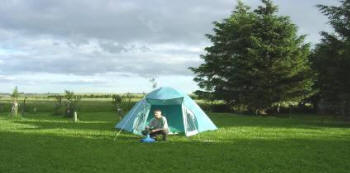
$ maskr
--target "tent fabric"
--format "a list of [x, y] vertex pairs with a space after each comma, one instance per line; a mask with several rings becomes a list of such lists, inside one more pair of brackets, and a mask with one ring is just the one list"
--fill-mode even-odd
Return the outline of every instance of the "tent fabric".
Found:
[[148, 94], [140, 101], [136, 103], [133, 107], [115, 127], [116, 128], [131, 132], [135, 134], [141, 135], [142, 130], [146, 127], [153, 116], [153, 111], [156, 109], [160, 109], [162, 113], [167, 119], [169, 127], [169, 132], [173, 134], [183, 133], [187, 136], [198, 134], [198, 133], [210, 130], [216, 130], [217, 128], [215, 125], [201, 108], [187, 95], [179, 91], [169, 87], [162, 87], [153, 91]]
[[150, 99], [154, 99], [165, 100], [177, 98], [182, 98], [186, 95], [182, 93], [181, 92], [174, 89], [170, 87], [162, 87], [153, 91], [148, 94], [147, 94], [146, 98]]

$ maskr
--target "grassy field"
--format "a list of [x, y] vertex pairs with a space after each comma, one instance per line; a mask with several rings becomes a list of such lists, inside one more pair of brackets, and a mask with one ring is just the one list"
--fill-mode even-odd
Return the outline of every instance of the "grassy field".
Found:
[[335, 120], [327, 116], [319, 117], [309, 115], [299, 116], [264, 117], [246, 116], [234, 114], [210, 114], [213, 120], [220, 129], [216, 131], [207, 132], [188, 138], [180, 135], [169, 137], [169, 141], [152, 144], [145, 144], [139, 143], [140, 137], [127, 133], [121, 133], [118, 138], [114, 140], [116, 130], [112, 129], [118, 118], [112, 113], [99, 113], [81, 113], [79, 123], [74, 123], [69, 119], [50, 115], [46, 113], [28, 114], [20, 118], [10, 118], [7, 113], [0, 114], [0, 173], [9, 173], [32, 172], [40, 173], [55, 172], [179, 172], [312, 172], [350, 172], [350, 124], [345, 122]]

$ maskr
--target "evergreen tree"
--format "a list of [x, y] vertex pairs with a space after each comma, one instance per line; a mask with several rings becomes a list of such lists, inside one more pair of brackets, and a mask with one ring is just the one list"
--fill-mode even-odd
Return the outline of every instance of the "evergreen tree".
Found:
[[205, 61], [198, 68], [191, 68], [196, 75], [195, 79], [201, 88], [214, 93], [216, 98], [224, 100], [231, 105], [246, 105], [250, 111], [263, 113], [270, 108], [273, 104], [290, 101], [298, 101], [306, 97], [310, 92], [312, 84], [310, 68], [308, 58], [310, 50], [309, 45], [304, 43], [304, 36], [297, 36], [297, 27], [292, 23], [288, 17], [278, 16], [276, 13], [278, 9], [270, 0], [262, 0], [263, 5], [259, 6], [256, 10], [252, 11], [240, 1], [230, 17], [220, 22], [214, 22], [214, 34], [208, 34], [207, 36], [213, 45], [205, 49], [206, 53], [200, 57]]
[[322, 13], [328, 16], [331, 25], [334, 29], [335, 33], [322, 32], [322, 37], [321, 43], [316, 46], [315, 52], [312, 57], [313, 67], [317, 74], [317, 86], [320, 91], [320, 97], [326, 102], [331, 105], [331, 109], [344, 115], [346, 114], [350, 114], [350, 42], [350, 0], [342, 0], [340, 6], [332, 6], [318, 5]]

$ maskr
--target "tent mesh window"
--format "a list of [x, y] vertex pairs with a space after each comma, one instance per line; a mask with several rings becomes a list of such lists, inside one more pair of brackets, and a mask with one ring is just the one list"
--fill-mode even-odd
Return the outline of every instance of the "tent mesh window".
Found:
[[185, 108], [184, 114], [185, 112], [185, 118], [186, 132], [189, 133], [198, 133], [198, 123], [196, 118], [193, 113], [189, 109]]
[[146, 116], [145, 112], [139, 112], [139, 115], [138, 113], [137, 117], [134, 122], [134, 129], [137, 133], [141, 133], [144, 128], [145, 130], [145, 122]]

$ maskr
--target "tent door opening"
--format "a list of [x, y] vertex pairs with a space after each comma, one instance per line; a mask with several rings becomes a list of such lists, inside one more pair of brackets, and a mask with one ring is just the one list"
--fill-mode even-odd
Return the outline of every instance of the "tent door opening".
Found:
[[184, 133], [184, 128], [182, 112], [182, 106], [180, 105], [152, 105], [147, 119], [147, 125], [154, 116], [154, 110], [159, 109], [162, 111], [162, 114], [167, 120], [169, 128], [169, 133], [172, 134]]

